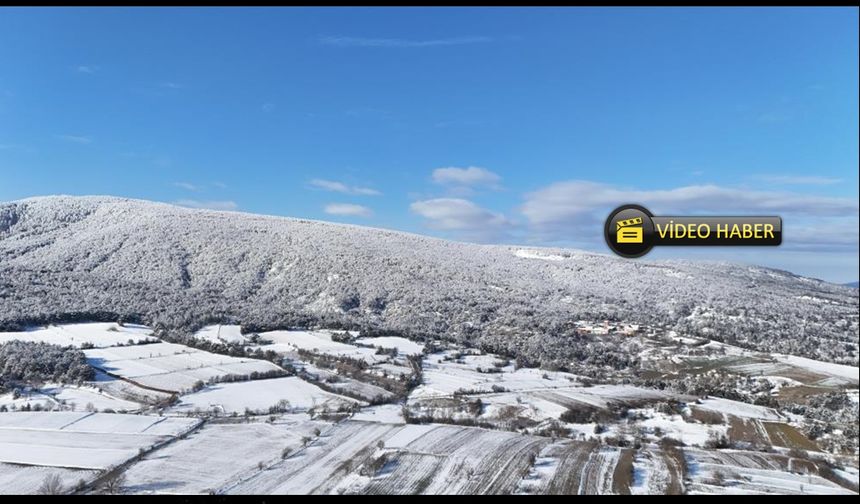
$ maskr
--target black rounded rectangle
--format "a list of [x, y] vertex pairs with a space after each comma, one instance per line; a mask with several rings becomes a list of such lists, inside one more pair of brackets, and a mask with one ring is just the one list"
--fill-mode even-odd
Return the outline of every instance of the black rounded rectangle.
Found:
[[779, 246], [782, 241], [782, 219], [777, 216], [654, 216], [652, 219], [654, 226], [653, 245], [668, 246]]

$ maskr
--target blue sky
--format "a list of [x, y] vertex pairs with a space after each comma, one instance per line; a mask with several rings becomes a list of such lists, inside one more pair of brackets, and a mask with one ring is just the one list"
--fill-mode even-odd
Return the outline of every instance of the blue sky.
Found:
[[658, 214], [780, 214], [785, 220], [785, 245], [772, 249], [668, 249], [652, 251], [648, 258], [682, 257], [752, 262], [839, 282], [858, 279], [858, 12], [856, 8], [788, 9], [512, 9], [291, 9], [5, 9], [0, 10], [0, 201], [50, 194], [108, 194], [207, 207], [356, 223], [471, 241], [577, 247], [606, 252], [601, 222], [610, 209], [624, 203], [642, 203]]

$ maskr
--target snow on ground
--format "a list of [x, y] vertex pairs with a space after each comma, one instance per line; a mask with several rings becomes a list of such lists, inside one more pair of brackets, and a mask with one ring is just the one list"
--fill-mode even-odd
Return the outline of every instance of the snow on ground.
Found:
[[857, 384], [860, 380], [860, 368], [855, 367], [824, 362], [796, 356], [781, 354], [770, 354], [776, 359], [781, 362], [788, 364], [817, 373], [840, 378], [846, 380], [850, 383]]
[[854, 493], [817, 475], [793, 473], [784, 470], [776, 463], [768, 458], [767, 454], [731, 450], [707, 451], [690, 449], [685, 451], [687, 460], [688, 476], [692, 481], [688, 489], [690, 494], [739, 494], [762, 493], [797, 494], [851, 494]]
[[515, 250], [514, 255], [521, 258], [531, 259], [535, 259], [551, 261], [561, 261], [565, 259], [564, 256], [533, 250], [524, 249], [520, 249], [516, 251]]
[[161, 416], [80, 412], [18, 412], [0, 413], [0, 429], [21, 429], [51, 431], [80, 432], [110, 432], [126, 434], [143, 433], [161, 435], [178, 435], [197, 424], [197, 420], [192, 419]]
[[644, 410], [649, 418], [641, 421], [637, 424], [650, 430], [653, 435], [658, 428], [661, 433], [658, 437], [670, 437], [681, 441], [685, 444], [691, 446], [704, 446], [711, 434], [720, 435], [726, 435], [728, 428], [726, 425], [707, 425], [699, 423], [686, 422], [681, 415], [670, 415], [655, 411], [651, 409]]
[[103, 393], [115, 398], [137, 403], [142, 404], [152, 404], [170, 400], [172, 395], [164, 392], [160, 392], [143, 388], [127, 381], [112, 377], [100, 371], [96, 371], [95, 380], [87, 383]]
[[125, 435], [106, 433], [88, 433], [55, 431], [17, 430], [0, 429], [0, 462], [33, 465], [52, 466], [87, 469], [103, 469], [122, 462], [136, 455], [140, 449], [147, 449], [165, 440], [165, 436], [143, 435]]
[[267, 361], [233, 357], [207, 352], [172, 343], [157, 343], [133, 346], [85, 350], [88, 361], [92, 366], [142, 385], [166, 391], [180, 392], [190, 389], [198, 380], [204, 381], [229, 375], [247, 375], [253, 372], [269, 372], [281, 370], [277, 365]]
[[515, 370], [512, 363], [493, 355], [464, 355], [454, 360], [457, 352], [443, 352], [427, 356], [423, 362], [423, 384], [414, 391], [411, 397], [417, 398], [450, 395], [458, 391], [471, 391], [492, 392], [494, 386], [497, 392], [501, 389], [507, 391], [529, 391], [569, 387], [576, 384], [577, 376], [568, 373], [543, 371], [536, 369], [523, 368]]
[[33, 342], [41, 342], [63, 346], [72, 346], [80, 348], [84, 344], [90, 344], [98, 348], [127, 345], [130, 339], [135, 344], [145, 341], [158, 341], [152, 336], [149, 327], [132, 324], [121, 326], [116, 323], [81, 323], [79, 324], [69, 324], [51, 325], [44, 327], [36, 327], [20, 332], [0, 332], [0, 344], [15, 340]]
[[85, 469], [104, 469], [123, 462], [138, 454], [140, 449], [149, 449], [189, 430], [198, 424], [199, 420], [136, 415], [61, 412], [57, 413], [37, 412], [0, 413], [0, 462], [29, 465], [50, 466]]
[[700, 404], [694, 406], [699, 409], [734, 415], [739, 417], [750, 418], [774, 421], [785, 421], [785, 418], [775, 410], [771, 408], [720, 398], [712, 397], [706, 399], [700, 400]]
[[133, 402], [115, 398], [103, 393], [92, 387], [65, 386], [57, 385], [48, 385], [40, 389], [42, 393], [50, 396], [54, 399], [73, 409], [81, 410], [91, 406], [99, 411], [109, 409], [116, 411], [122, 411], [133, 412], [140, 409], [140, 404]]
[[526, 436], [519, 434], [466, 427], [433, 425], [406, 425], [392, 433], [384, 442], [381, 451], [389, 458], [386, 466], [368, 481], [354, 481], [349, 490], [369, 494], [508, 494], [515, 492], [523, 476], [531, 467], [530, 459], [540, 453], [542, 447], [549, 443], [549, 439]]
[[38, 404], [43, 408], [49, 410], [69, 409], [73, 411], [81, 411], [88, 409], [122, 411], [132, 412], [141, 409], [141, 404], [116, 398], [101, 392], [97, 388], [89, 386], [79, 386], [55, 384], [46, 384], [40, 389], [21, 392], [19, 399], [13, 399], [12, 393], [0, 395], [0, 407], [6, 406], [9, 411], [19, 410], [29, 404], [31, 409]]
[[48, 397], [36, 391], [34, 392], [24, 392], [16, 399], [12, 393], [0, 394], [0, 409], [4, 408], [8, 411], [16, 411], [25, 408], [34, 408], [39, 407], [45, 410], [49, 410], [59, 409], [59, 405], [49, 397]]
[[[350, 473], [374, 451], [378, 442], [402, 427], [385, 424], [349, 421], [337, 424], [303, 449], [299, 450], [285, 459], [265, 468], [252, 476], [224, 489], [226, 494], [327, 494], [339, 484], [346, 474]], [[344, 471], [344, 467], [350, 467], [350, 471]]]
[[411, 443], [437, 428], [437, 425], [427, 424], [409, 424], [399, 430], [392, 436], [385, 440], [385, 448], [392, 449], [405, 449]]
[[401, 337], [375, 337], [371, 338], [358, 338], [355, 343], [388, 349], [393, 348], [397, 349], [398, 353], [402, 355], [410, 355], [421, 354], [424, 349], [424, 345]]
[[835, 472], [842, 478], [850, 482], [856, 486], [860, 481], [860, 474], [858, 474], [858, 469], [853, 467], [847, 467], [843, 469], [834, 469], [834, 473]]
[[296, 420], [274, 424], [265, 423], [233, 424], [210, 424], [177, 441], [133, 464], [126, 472], [125, 492], [135, 494], [205, 494], [258, 472], [258, 463], [269, 465], [281, 459], [285, 449], [288, 453], [301, 449], [303, 437], [314, 438], [316, 430], [325, 430], [329, 424], [307, 420], [306, 415], [303, 420]]
[[280, 353], [287, 353], [296, 351], [300, 349], [320, 353], [364, 360], [370, 363], [385, 361], [388, 357], [376, 355], [376, 350], [371, 348], [361, 348], [350, 344], [337, 342], [332, 340], [332, 331], [323, 330], [315, 331], [275, 331], [259, 333], [261, 339], [273, 342], [270, 344], [254, 346], [264, 351], [270, 350]]
[[402, 413], [402, 406], [398, 404], [386, 404], [382, 405], [366, 407], [361, 409], [359, 412], [352, 416], [352, 419], [356, 420], [374, 422], [398, 424], [404, 424], [405, 422]]
[[203, 328], [194, 334], [193, 337], [217, 343], [243, 343], [247, 339], [241, 334], [241, 325], [211, 325]]
[[541, 452], [536, 456], [535, 461], [529, 470], [528, 474], [518, 483], [517, 487], [516, 494], [539, 494], [543, 490], [547, 488], [549, 484], [554, 478], [560, 466], [560, 461], [555, 453], [565, 448], [566, 441], [561, 441], [550, 444], [542, 448]]
[[669, 483], [670, 473], [664, 456], [658, 451], [651, 449], [637, 450], [633, 464], [634, 470], [632, 483], [630, 487], [631, 494], [638, 495], [657, 495], [664, 494]]
[[0, 463], [0, 494], [16, 495], [29, 494], [37, 494], [46, 477], [53, 475], [58, 477], [64, 489], [75, 487], [80, 481], [89, 482], [100, 474], [93, 470], [79, 470], [53, 467], [33, 466]]
[[185, 413], [192, 412], [198, 408], [204, 411], [213, 410], [226, 414], [235, 412], [241, 414], [247, 408], [255, 412], [259, 411], [264, 413], [283, 400], [287, 401], [291, 410], [302, 411], [315, 407], [326, 407], [331, 410], [341, 406], [356, 403], [353, 399], [327, 392], [312, 384], [304, 381], [297, 377], [279, 378], [209, 385], [201, 391], [183, 396], [178, 404], [169, 410], [173, 413]]

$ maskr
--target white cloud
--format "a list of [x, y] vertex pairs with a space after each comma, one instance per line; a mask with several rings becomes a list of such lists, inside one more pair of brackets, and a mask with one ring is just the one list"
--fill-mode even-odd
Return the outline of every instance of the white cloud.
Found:
[[602, 223], [612, 209], [626, 203], [642, 204], [657, 215], [783, 215], [785, 246], [827, 249], [852, 247], [856, 250], [858, 239], [857, 222], [860, 209], [857, 199], [808, 195], [791, 192], [751, 190], [711, 185], [695, 185], [663, 190], [644, 190], [621, 188], [611, 185], [579, 180], [555, 183], [526, 195], [521, 210], [529, 222], [530, 230], [539, 238], [548, 241], [568, 241], [597, 243], [602, 240]]
[[324, 210], [328, 215], [347, 216], [369, 218], [374, 214], [371, 209], [362, 205], [343, 203], [333, 203], [325, 206]]
[[753, 177], [754, 179], [774, 184], [785, 185], [831, 185], [839, 183], [843, 180], [842, 179], [833, 177], [792, 175], [765, 175], [767, 174]]
[[321, 179], [312, 179], [309, 183], [312, 187], [327, 191], [336, 192], [353, 195], [372, 196], [376, 196], [382, 194], [378, 191], [367, 187], [351, 186], [341, 182]]
[[75, 69], [80, 73], [91, 74], [95, 73], [99, 70], [99, 66], [87, 65], [80, 65]]
[[56, 135], [57, 138], [65, 141], [80, 144], [89, 144], [93, 142], [92, 138], [88, 136], [61, 134], [63, 135]]
[[196, 192], [200, 191], [201, 189], [200, 187], [194, 184], [186, 182], [175, 182], [172, 184], [176, 187], [184, 189], [189, 191]]
[[324, 36], [319, 39], [320, 43], [326, 45], [342, 47], [366, 47], [389, 48], [418, 48], [444, 46], [452, 46], [493, 42], [492, 38], [484, 36], [470, 36], [419, 40], [388, 38], [373, 38], [338, 36]]
[[266, 102], [268, 103], [264, 103], [261, 107], [261, 110], [266, 113], [270, 113], [274, 111], [275, 109], [275, 105], [274, 103]]
[[166, 81], [158, 84], [159, 87], [167, 89], [183, 89], [184, 85], [174, 82]]
[[410, 206], [410, 210], [424, 218], [427, 226], [432, 229], [440, 231], [452, 232], [463, 238], [479, 241], [492, 241], [502, 237], [513, 227], [513, 223], [501, 214], [495, 213], [481, 207], [469, 200], [457, 198], [438, 198], [413, 202]]
[[471, 166], [467, 168], [450, 167], [434, 169], [432, 176], [433, 181], [438, 184], [451, 186], [474, 187], [483, 187], [498, 188], [501, 178], [498, 174], [483, 168]]
[[238, 204], [233, 201], [206, 201], [187, 199], [182, 199], [174, 202], [174, 204], [181, 206], [198, 209], [204, 209], [226, 211], [233, 211], [238, 209]]

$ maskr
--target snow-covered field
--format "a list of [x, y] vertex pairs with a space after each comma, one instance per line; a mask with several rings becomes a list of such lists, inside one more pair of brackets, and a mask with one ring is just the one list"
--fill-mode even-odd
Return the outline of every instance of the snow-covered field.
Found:
[[173, 394], [144, 388], [124, 380], [110, 376], [97, 370], [95, 379], [87, 384], [114, 398], [141, 404], [151, 404], [164, 401], [169, 401]]
[[[406, 355], [422, 354], [425, 345], [398, 337], [359, 338], [352, 344], [334, 341], [330, 330], [276, 331], [260, 334], [260, 339], [273, 341], [258, 348], [285, 353], [299, 373], [295, 376], [209, 384], [191, 393], [195, 381], [281, 369], [268, 361], [231, 357], [164, 342], [127, 345], [129, 333], [150, 338], [147, 327], [104, 324], [74, 324], [40, 329], [52, 343], [93, 346], [84, 350], [91, 364], [123, 379], [98, 372], [95, 380], [84, 385], [40, 384], [13, 400], [11, 394], [0, 396], [0, 406], [33, 406], [62, 411], [0, 413], [0, 492], [34, 492], [52, 470], [70, 487], [152, 449], [125, 469], [124, 493], [437, 493], [482, 493], [649, 494], [672, 493], [843, 493], [848, 490], [819, 476], [801, 474], [811, 462], [785, 455], [793, 448], [821, 453], [799, 430], [800, 417], [776, 409], [713, 397], [698, 400], [669, 391], [624, 384], [589, 385], [585, 378], [571, 373], [515, 367], [513, 361], [474, 349], [451, 349], [423, 356], [423, 382], [410, 391], [406, 401], [382, 387], [400, 391], [398, 377], [413, 373]], [[696, 366], [696, 373], [723, 368], [778, 387], [806, 384], [803, 380], [834, 380], [834, 385], [856, 382], [856, 369], [778, 354], [775, 362], [745, 349], [695, 340], [689, 348], [719, 348], [715, 355], [679, 355], [674, 364]], [[207, 326], [195, 336], [214, 342], [239, 342], [251, 347], [260, 340], [234, 326]], [[328, 365], [326, 359], [304, 359], [297, 350], [360, 359], [369, 365]], [[310, 420], [309, 411], [359, 411], [340, 423]], [[138, 411], [154, 405], [169, 416], [91, 413], [85, 410]], [[849, 465], [832, 470], [849, 482], [857, 480], [857, 469]], [[391, 404], [370, 406], [342, 395], [390, 400]], [[704, 449], [718, 437], [725, 437], [735, 449]], [[453, 422], [484, 426], [408, 424], [404, 414], [412, 421]], [[172, 395], [145, 387], [186, 393], [168, 407]], [[680, 448], [659, 444], [672, 437], [684, 445]], [[377, 354], [376, 348], [397, 349], [399, 355]], [[663, 360], [673, 351], [657, 346]], [[580, 421], [560, 421], [565, 412]], [[37, 330], [13, 334], [32, 336]]]
[[196, 332], [194, 337], [218, 343], [244, 343], [246, 339], [241, 332], [241, 326], [237, 325], [209, 325]]
[[[537, 454], [549, 440], [511, 433], [464, 427], [431, 425], [427, 426], [408, 425], [404, 426], [351, 421], [334, 426], [306, 448], [229, 489], [227, 493], [311, 493], [315, 494], [338, 493], [399, 494], [510, 493], [529, 468], [529, 454]], [[384, 457], [384, 467], [362, 474], [361, 469], [377, 461]]]
[[88, 482], [94, 479], [100, 472], [93, 470], [85, 470], [40, 466], [32, 466], [0, 463], [0, 494], [17, 495], [35, 494], [39, 492], [40, 487], [48, 476], [53, 475], [59, 478], [60, 482], [64, 489], [72, 488], [82, 481]]
[[387, 357], [376, 355], [375, 349], [358, 347], [350, 344], [337, 342], [332, 340], [332, 331], [319, 330], [317, 331], [275, 331], [259, 333], [260, 339], [271, 341], [272, 343], [254, 347], [264, 351], [271, 350], [280, 353], [294, 352], [300, 349], [318, 353], [348, 357], [365, 361], [369, 363], [384, 361]]
[[316, 430], [325, 430], [330, 424], [308, 420], [306, 414], [292, 418], [282, 418], [274, 424], [265, 423], [233, 424], [210, 424], [177, 441], [133, 464], [126, 473], [125, 492], [132, 493], [206, 494], [256, 473], [259, 464], [270, 465], [281, 459], [284, 451], [293, 452], [302, 448], [302, 438], [314, 438]]
[[688, 474], [692, 481], [688, 492], [692, 494], [734, 494], [767, 493], [792, 494], [853, 494], [848, 490], [817, 475], [790, 472], [778, 461], [763, 454], [752, 452], [740, 452], [732, 450], [719, 451], [685, 450], [687, 456]]
[[304, 381], [297, 377], [285, 377], [269, 379], [210, 385], [201, 391], [183, 396], [180, 402], [169, 411], [176, 413], [187, 413], [199, 409], [205, 411], [213, 410], [224, 414], [243, 413], [247, 407], [252, 411], [261, 411], [265, 413], [270, 407], [277, 406], [280, 401], [287, 401], [291, 410], [302, 411], [315, 407], [332, 410], [355, 403], [353, 399], [327, 392], [312, 384]]
[[494, 386], [509, 391], [521, 391], [566, 388], [577, 384], [577, 377], [568, 373], [543, 371], [536, 369], [521, 368], [515, 371], [513, 363], [504, 360], [492, 355], [465, 355], [455, 360], [445, 360], [452, 358], [452, 352], [443, 352], [426, 356], [423, 362], [424, 383], [414, 391], [412, 397], [417, 398], [450, 395], [459, 391], [475, 391], [492, 392]]
[[229, 375], [245, 375], [255, 372], [259, 373], [277, 371], [281, 368], [270, 362], [259, 360], [226, 356], [171, 343], [155, 343], [143, 345], [85, 350], [87, 358], [91, 365], [97, 368], [145, 386], [167, 391], [180, 392], [190, 389], [198, 380], [204, 381]]
[[421, 354], [424, 349], [424, 345], [401, 337], [386, 336], [388, 337], [375, 337], [359, 338], [354, 341], [358, 344], [367, 345], [374, 347], [379, 347], [387, 349], [395, 348], [402, 355], [412, 355]]
[[519, 483], [516, 493], [537, 494], [599, 494], [628, 493], [630, 489], [622, 474], [617, 473], [632, 470], [627, 465], [632, 462], [630, 454], [624, 454], [624, 450], [618, 448], [603, 446], [589, 442], [559, 441], [545, 446], [536, 459], [533, 467]]
[[0, 413], [0, 462], [17, 464], [85, 469], [104, 469], [120, 463], [138, 454], [140, 450], [149, 449], [191, 429], [200, 422], [194, 419], [115, 414], [59, 412], [55, 413], [37, 412]]
[[22, 341], [47, 343], [62, 346], [72, 346], [80, 348], [84, 343], [99, 348], [129, 344], [129, 340], [134, 344], [146, 341], [158, 341], [151, 336], [151, 331], [148, 327], [131, 324], [125, 324], [121, 326], [115, 323], [81, 323], [79, 324], [70, 324], [52, 325], [45, 327], [37, 327], [26, 331], [14, 332], [0, 332], [0, 344], [15, 340]]
[[772, 354], [772, 356], [781, 362], [817, 373], [842, 379], [848, 383], [856, 385], [860, 380], [860, 368], [824, 362], [797, 356], [778, 354]]
[[[351, 421], [338, 424], [301, 450], [245, 480], [225, 489], [226, 493], [236, 494], [325, 494], [333, 492], [346, 476], [372, 455], [379, 441], [383, 441], [402, 427], [386, 424], [358, 422]], [[344, 471], [348, 464], [350, 471]]]
[[711, 397], [706, 399], [700, 400], [700, 404], [694, 405], [698, 409], [707, 410], [740, 417], [776, 421], [783, 421], [786, 419], [772, 408], [760, 406], [715, 397]]
[[47, 384], [38, 390], [22, 392], [19, 398], [14, 399], [12, 392], [0, 396], [0, 407], [6, 406], [9, 411], [19, 410], [27, 406], [31, 408], [38, 404], [44, 409], [70, 409], [74, 411], [82, 411], [86, 409], [105, 410], [112, 410], [118, 412], [133, 412], [142, 408], [139, 403], [120, 399], [99, 391], [95, 386], [78, 386], [54, 384]]

